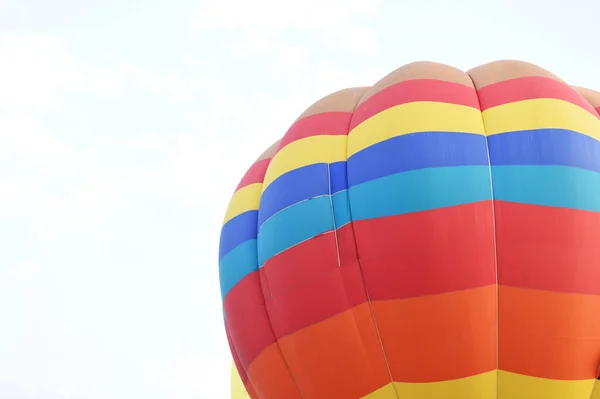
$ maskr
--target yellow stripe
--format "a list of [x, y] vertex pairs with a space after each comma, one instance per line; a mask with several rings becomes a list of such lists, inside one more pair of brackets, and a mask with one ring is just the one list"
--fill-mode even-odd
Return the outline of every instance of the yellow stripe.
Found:
[[499, 384], [498, 399], [589, 399], [594, 385], [595, 380], [556, 380], [533, 377], [512, 373], [500, 370], [498, 380]]
[[[571, 381], [546, 379], [527, 376], [501, 371], [493, 371], [465, 378], [448, 381], [424, 383], [399, 383], [389, 384], [360, 399], [393, 399], [400, 398], [423, 399], [436, 399], [440, 398], [455, 399], [567, 399], [600, 399], [600, 386], [593, 392], [596, 381], [592, 379]], [[495, 395], [498, 389], [498, 396]]]
[[411, 133], [429, 131], [442, 131], [484, 134], [484, 128], [480, 110], [466, 106], [441, 102], [411, 102], [389, 108], [371, 117], [355, 127], [349, 134], [348, 149], [348, 157], [368, 147], [391, 138]]
[[229, 204], [223, 224], [224, 224], [235, 217], [247, 211], [254, 210], [258, 210], [259, 206], [262, 189], [262, 183], [256, 183], [244, 187], [235, 192]]
[[593, 392], [590, 398], [591, 399], [600, 399], [600, 381], [598, 380], [596, 380], [594, 386]]
[[395, 382], [394, 385], [390, 384], [362, 398], [363, 399], [395, 399], [400, 398], [423, 399], [496, 399], [496, 379], [497, 375], [496, 371], [491, 371], [486, 373], [459, 379], [448, 381], [424, 383], [403, 383]]
[[330, 163], [344, 161], [346, 160], [346, 151], [347, 135], [320, 135], [308, 137], [292, 142], [280, 150], [273, 158], [270, 163], [265, 176], [264, 181], [263, 191], [276, 179], [282, 175], [295, 169], [305, 166], [318, 163]]
[[549, 128], [573, 130], [600, 140], [600, 120], [582, 108], [569, 102], [556, 99], [532, 99], [500, 105], [483, 111], [486, 131], [488, 135], [512, 131]]
[[231, 399], [250, 399], [250, 397], [246, 390], [239, 374], [236, 367], [234, 362], [231, 369]]

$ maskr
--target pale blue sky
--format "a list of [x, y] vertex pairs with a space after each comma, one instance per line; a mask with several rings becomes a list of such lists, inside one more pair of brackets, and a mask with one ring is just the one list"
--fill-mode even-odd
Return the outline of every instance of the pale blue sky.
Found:
[[597, 26], [600, 4], [595, 0], [545, 1], [435, 1], [431, 0], [361, 1], [306, 0], [294, 2], [223, 0], [214, 1], [102, 0], [0, 0], [0, 399], [228, 399], [230, 358], [222, 325], [217, 259], [220, 226], [230, 194], [250, 163], [284, 132], [303, 109], [322, 96], [343, 87], [371, 84], [400, 65], [417, 60], [441, 61], [466, 69], [495, 59], [514, 58], [538, 63], [574, 84], [600, 89], [600, 57]]

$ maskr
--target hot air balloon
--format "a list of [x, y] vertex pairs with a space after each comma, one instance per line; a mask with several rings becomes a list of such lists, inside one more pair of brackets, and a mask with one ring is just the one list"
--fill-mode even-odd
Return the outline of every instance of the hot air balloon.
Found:
[[226, 332], [237, 371], [251, 399], [587, 399], [600, 397], [595, 387], [600, 353], [600, 92], [571, 86], [543, 68], [520, 61], [496, 61], [465, 72], [450, 66], [423, 61], [401, 67], [370, 87], [343, 89], [320, 100], [303, 112], [284, 135], [249, 167], [232, 197], [221, 232], [219, 264]]

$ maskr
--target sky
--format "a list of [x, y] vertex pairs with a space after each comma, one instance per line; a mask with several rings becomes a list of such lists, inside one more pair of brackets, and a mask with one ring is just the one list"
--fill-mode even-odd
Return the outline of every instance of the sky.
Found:
[[0, 399], [228, 399], [231, 357], [224, 333], [218, 277], [218, 244], [220, 229], [229, 198], [246, 169], [267, 147], [280, 138], [303, 110], [323, 96], [345, 87], [370, 85], [401, 65], [420, 60], [435, 61], [466, 69], [498, 59], [518, 59], [539, 64], [572, 84], [600, 90], [597, 24], [600, 6], [596, 0], [531, 1], [345, 0], [268, 1], [264, 0], [161, 0], [0, 0]]

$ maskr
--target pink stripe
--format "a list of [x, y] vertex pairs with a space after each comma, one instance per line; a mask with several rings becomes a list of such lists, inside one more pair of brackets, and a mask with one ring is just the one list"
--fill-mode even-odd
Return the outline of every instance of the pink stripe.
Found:
[[351, 129], [373, 116], [385, 110], [394, 106], [410, 102], [425, 101], [442, 102], [468, 106], [479, 109], [479, 103], [477, 97], [476, 92], [473, 88], [457, 83], [431, 79], [416, 79], [401, 82], [388, 87], [375, 94], [358, 106], [354, 114], [351, 125]]
[[547, 98], [558, 99], [569, 102], [586, 110], [598, 118], [598, 114], [585, 98], [578, 92], [569, 86], [552, 78], [536, 76], [529, 76], [498, 82], [481, 88], [478, 92], [482, 110], [509, 103], [525, 100]]
[[246, 186], [257, 183], [263, 183], [264, 179], [267, 169], [271, 159], [265, 159], [255, 162], [248, 170], [240, 182], [235, 191], [237, 191]]
[[307, 116], [295, 122], [286, 133], [278, 145], [277, 152], [294, 141], [313, 136], [322, 135], [347, 135], [351, 116], [351, 112], [324, 112]]

